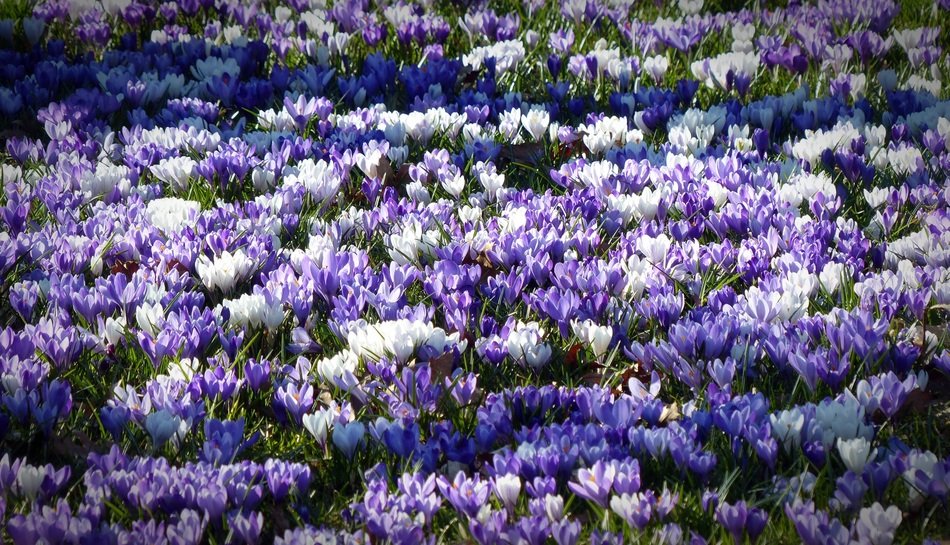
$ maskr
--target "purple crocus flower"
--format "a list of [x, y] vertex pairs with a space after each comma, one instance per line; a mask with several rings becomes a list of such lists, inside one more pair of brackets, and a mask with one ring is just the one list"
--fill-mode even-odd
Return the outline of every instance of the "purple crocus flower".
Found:
[[296, 423], [300, 423], [303, 415], [311, 409], [314, 403], [314, 397], [313, 388], [310, 384], [306, 382], [299, 384], [293, 381], [287, 381], [275, 390], [274, 395], [274, 404], [275, 412], [286, 417]]
[[624, 494], [617, 496], [613, 496], [610, 501], [610, 509], [619, 516], [631, 527], [640, 530], [644, 529], [651, 519], [653, 512], [653, 498], [644, 494], [636, 493], [632, 494]]
[[178, 515], [176, 520], [168, 525], [166, 531], [168, 542], [175, 545], [195, 545], [201, 542], [208, 523], [208, 515], [200, 516], [197, 511], [190, 509], [184, 509]]
[[382, 433], [382, 439], [385, 444], [393, 453], [402, 458], [409, 458], [419, 445], [419, 438], [420, 430], [418, 424], [413, 423], [409, 425], [404, 425], [400, 423], [393, 423], [387, 427]]
[[499, 542], [502, 533], [506, 526], [506, 515], [504, 511], [492, 511], [488, 516], [481, 518], [470, 518], [468, 522], [468, 526], [473, 538], [481, 545], [487, 545]]
[[575, 545], [580, 535], [581, 528], [581, 524], [575, 520], [564, 519], [552, 524], [552, 530], [553, 538], [558, 545]]
[[598, 460], [589, 468], [581, 468], [577, 473], [577, 481], [570, 481], [567, 486], [576, 494], [603, 507], [607, 507], [607, 498], [612, 486], [616, 473], [616, 469], [612, 464]]
[[726, 530], [732, 537], [735, 545], [741, 545], [744, 532], [749, 513], [749, 509], [745, 501], [740, 500], [734, 504], [730, 504], [727, 502], [721, 502], [716, 510], [716, 519]]
[[259, 542], [264, 520], [263, 514], [259, 512], [249, 512], [251, 513], [236, 512], [229, 517], [228, 526], [235, 535], [238, 540], [248, 545], [253, 545]]
[[850, 531], [837, 519], [830, 517], [827, 513], [816, 510], [813, 502], [803, 502], [798, 498], [792, 503], [785, 503], [785, 512], [794, 525], [799, 537], [805, 545], [814, 545], [830, 543], [848, 543]]
[[471, 479], [467, 478], [464, 472], [459, 471], [451, 482], [443, 476], [437, 477], [436, 484], [442, 494], [453, 506], [456, 510], [470, 517], [475, 517], [480, 509], [488, 500], [490, 489], [488, 482], [482, 482], [477, 475]]

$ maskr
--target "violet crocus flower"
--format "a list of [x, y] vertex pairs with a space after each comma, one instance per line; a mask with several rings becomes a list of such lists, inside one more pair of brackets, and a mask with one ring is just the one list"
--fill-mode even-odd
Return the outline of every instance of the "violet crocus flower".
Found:
[[836, 489], [834, 494], [834, 498], [830, 501], [830, 505], [844, 512], [852, 512], [862, 505], [864, 497], [868, 490], [868, 486], [864, 483], [858, 475], [850, 470], [836, 480]]
[[482, 545], [486, 545], [498, 542], [506, 525], [506, 514], [502, 511], [492, 511], [488, 514], [475, 518], [470, 518], [468, 522], [469, 530], [476, 542]]
[[443, 476], [437, 477], [436, 484], [442, 494], [453, 506], [457, 511], [470, 517], [475, 517], [482, 506], [487, 502], [490, 491], [489, 483], [483, 481], [476, 475], [471, 479], [467, 478], [463, 471], [459, 471], [451, 482]]
[[269, 381], [271, 368], [270, 362], [265, 360], [261, 361], [250, 359], [245, 364], [243, 368], [244, 374], [244, 378], [247, 382], [248, 386], [254, 391], [259, 391]]
[[384, 443], [393, 453], [402, 458], [409, 458], [419, 445], [419, 438], [420, 430], [418, 424], [414, 423], [407, 425], [398, 422], [388, 426], [382, 434], [382, 439]]
[[559, 545], [575, 545], [580, 535], [581, 527], [580, 521], [563, 519], [552, 524], [552, 535], [555, 541]]
[[203, 461], [215, 464], [231, 463], [238, 454], [251, 445], [259, 438], [260, 432], [256, 432], [248, 439], [244, 440], [244, 421], [243, 417], [233, 421], [221, 421], [214, 419], [205, 419], [204, 429], [206, 440], [203, 446], [200, 456]]
[[252, 545], [259, 542], [264, 522], [264, 518], [262, 512], [251, 512], [246, 514], [242, 512], [237, 512], [230, 516], [228, 522], [228, 526], [238, 539], [245, 544]]
[[614, 465], [599, 460], [589, 468], [580, 468], [577, 473], [577, 481], [568, 481], [568, 487], [576, 494], [603, 507], [607, 507], [607, 498], [613, 484], [616, 471]]
[[638, 530], [644, 529], [651, 519], [653, 512], [653, 503], [650, 496], [638, 493], [632, 494], [624, 494], [617, 496], [613, 496], [610, 501], [610, 506], [611, 510], [623, 519], [629, 526]]
[[314, 401], [314, 390], [312, 386], [306, 382], [299, 384], [293, 381], [287, 381], [275, 390], [273, 403], [276, 412], [296, 423], [300, 423], [303, 415], [312, 408]]
[[716, 510], [716, 519], [726, 530], [732, 537], [735, 545], [741, 545], [743, 536], [749, 513], [749, 508], [745, 501], [740, 500], [734, 504], [726, 502], [721, 502]]
[[830, 517], [827, 513], [816, 510], [813, 502], [804, 502], [797, 498], [794, 502], [785, 504], [785, 512], [794, 525], [800, 539], [807, 545], [815, 545], [829, 543], [848, 543], [849, 535], [848, 529], [838, 519]]

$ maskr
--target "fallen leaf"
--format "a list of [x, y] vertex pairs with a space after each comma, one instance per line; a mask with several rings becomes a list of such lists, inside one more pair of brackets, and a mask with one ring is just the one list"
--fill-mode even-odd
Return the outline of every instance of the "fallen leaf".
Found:
[[680, 420], [682, 417], [677, 403], [674, 402], [664, 407], [664, 408], [659, 419], [659, 423], [665, 423]]
[[135, 272], [139, 269], [140, 265], [137, 261], [131, 260], [125, 260], [117, 259], [110, 269], [112, 274], [122, 274], [129, 278], [133, 276]]
[[578, 362], [578, 354], [582, 348], [581, 344], [576, 343], [570, 347], [565, 355], [565, 361], [568, 367], [575, 367]]
[[190, 272], [186, 266], [176, 259], [173, 259], [168, 262], [167, 267], [167, 271], [176, 270], [182, 274], [187, 274]]
[[501, 158], [514, 162], [535, 166], [539, 164], [544, 157], [544, 151], [543, 146], [539, 143], [526, 143], [522, 144], [509, 144], [502, 147], [500, 154]]
[[392, 168], [391, 162], [387, 156], [382, 156], [378, 165], [378, 172], [384, 185], [394, 185], [396, 181], [396, 175]]
[[452, 373], [454, 365], [454, 356], [453, 352], [449, 351], [437, 357], [429, 360], [429, 364], [431, 375], [431, 379], [434, 384], [442, 384], [445, 379], [450, 377]]

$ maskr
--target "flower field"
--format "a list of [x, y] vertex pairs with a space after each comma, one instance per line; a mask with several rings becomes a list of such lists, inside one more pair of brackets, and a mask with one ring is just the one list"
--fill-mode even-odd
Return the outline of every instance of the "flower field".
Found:
[[871, 0], [764, 1], [500, 0], [496, 1], [240, 0], [8, 0], [0, 12], [0, 542], [18, 544], [373, 544], [778, 543], [843, 544], [939, 543], [950, 538], [950, 92], [950, 2]]

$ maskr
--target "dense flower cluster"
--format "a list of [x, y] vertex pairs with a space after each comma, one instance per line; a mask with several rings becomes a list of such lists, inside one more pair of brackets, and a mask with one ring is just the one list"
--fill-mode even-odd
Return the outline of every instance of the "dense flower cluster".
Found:
[[15, 543], [558, 543], [796, 542], [830, 544], [913, 542], [950, 537], [950, 444], [947, 437], [950, 283], [950, 103], [942, 82], [949, 74], [950, 3], [835, 0], [720, 13], [698, 0], [648, 4], [612, 0], [431, 2], [185, 0], [42, 0], [0, 6], [0, 143], [0, 319], [0, 533]]

